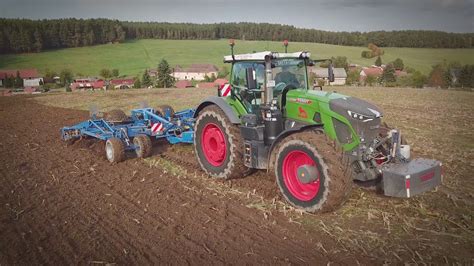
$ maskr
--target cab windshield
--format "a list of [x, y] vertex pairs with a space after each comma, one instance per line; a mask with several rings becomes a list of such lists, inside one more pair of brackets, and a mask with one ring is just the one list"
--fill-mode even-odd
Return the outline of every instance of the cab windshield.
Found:
[[279, 92], [283, 91], [286, 87], [301, 88], [307, 89], [307, 75], [306, 71], [305, 62], [303, 59], [277, 59], [272, 62], [272, 72], [275, 82], [275, 92]]

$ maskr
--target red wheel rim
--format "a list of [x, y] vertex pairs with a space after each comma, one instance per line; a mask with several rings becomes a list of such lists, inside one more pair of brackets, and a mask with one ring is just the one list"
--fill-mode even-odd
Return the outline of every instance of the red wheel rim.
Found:
[[224, 163], [226, 156], [226, 144], [223, 132], [218, 126], [212, 123], [208, 123], [204, 128], [201, 138], [201, 144], [203, 152], [207, 160], [211, 165], [216, 166], [220, 166]]
[[310, 201], [318, 194], [320, 186], [320, 174], [318, 171], [318, 179], [311, 183], [305, 184], [300, 181], [297, 175], [297, 171], [300, 166], [307, 165], [313, 166], [317, 167], [316, 163], [305, 151], [295, 150], [286, 155], [285, 159], [284, 157], [282, 168], [283, 180], [289, 192], [297, 199], [303, 201]]

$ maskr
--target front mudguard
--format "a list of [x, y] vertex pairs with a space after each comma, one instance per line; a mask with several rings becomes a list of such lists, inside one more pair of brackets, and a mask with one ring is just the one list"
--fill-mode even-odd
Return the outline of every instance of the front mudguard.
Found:
[[240, 124], [241, 120], [237, 115], [229, 104], [223, 98], [215, 96], [210, 96], [202, 102], [199, 105], [196, 109], [196, 110], [194, 114], [194, 118], [197, 118], [200, 112], [201, 111], [206, 107], [210, 105], [217, 105], [225, 114], [229, 119], [231, 123], [236, 124]]

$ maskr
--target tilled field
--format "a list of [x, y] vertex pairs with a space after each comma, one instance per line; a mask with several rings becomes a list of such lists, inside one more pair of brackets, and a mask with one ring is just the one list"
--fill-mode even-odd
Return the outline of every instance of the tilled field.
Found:
[[[195, 177], [202, 174], [196, 167], [193, 154], [183, 154], [191, 163], [182, 168], [168, 167], [172, 163], [157, 154], [168, 145], [157, 143], [154, 158], [147, 160], [131, 159], [116, 165], [110, 165], [103, 157], [102, 143], [90, 141], [80, 141], [68, 146], [59, 139], [59, 127], [87, 118], [88, 113], [39, 105], [20, 97], [0, 98], [1, 165], [0, 264], [72, 264], [103, 263], [138, 264], [163, 262], [177, 264], [220, 264], [271, 263], [288, 264], [342, 262], [351, 263], [353, 258], [327, 254], [319, 248], [322, 240], [328, 248], [336, 243], [322, 232], [310, 234], [297, 223], [290, 223], [288, 217], [281, 213], [268, 215], [255, 208], [245, 206], [255, 196], [228, 192], [232, 189], [225, 184], [226, 189], [213, 188], [203, 181], [205, 177]], [[359, 261], [369, 261], [368, 257], [358, 256]], [[208, 180], [217, 187], [222, 186], [217, 182]]]
[[[336, 212], [322, 215], [302, 214], [283, 203], [272, 175], [262, 171], [245, 178], [226, 182], [208, 178], [200, 170], [190, 145], [170, 145], [161, 142], [155, 143], [152, 157], [144, 160], [132, 158], [115, 165], [110, 164], [104, 159], [103, 143], [92, 140], [82, 140], [69, 145], [59, 140], [59, 128], [87, 119], [88, 112], [41, 105], [25, 96], [0, 97], [0, 163], [0, 264], [103, 264], [107, 263], [130, 264], [170, 263], [175, 264], [345, 264], [393, 262], [430, 263], [473, 263], [473, 204], [471, 163], [462, 164], [437, 150], [421, 137], [415, 141], [425, 144], [427, 152], [417, 147], [414, 152], [425, 156], [430, 151], [446, 163], [447, 183], [437, 192], [432, 192], [418, 198], [407, 200], [386, 198], [356, 187], [348, 203]], [[466, 153], [459, 156], [466, 160], [472, 158], [471, 144], [467, 143]], [[406, 107], [391, 106], [394, 114], [404, 114]], [[410, 125], [419, 126], [418, 121], [410, 117], [406, 131], [411, 132]], [[456, 130], [449, 130], [445, 135], [456, 134]], [[458, 195], [452, 191], [457, 188], [462, 189]], [[439, 127], [436, 120], [431, 126]]]

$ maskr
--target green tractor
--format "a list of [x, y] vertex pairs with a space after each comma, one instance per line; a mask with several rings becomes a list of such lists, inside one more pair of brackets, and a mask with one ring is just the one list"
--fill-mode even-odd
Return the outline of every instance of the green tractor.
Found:
[[[195, 118], [194, 150], [199, 163], [203, 170], [212, 177], [230, 179], [243, 177], [258, 169], [266, 169], [275, 174], [277, 184], [283, 196], [291, 205], [309, 212], [325, 212], [334, 210], [347, 200], [353, 183], [377, 185], [387, 196], [410, 197], [432, 189], [441, 183], [441, 163], [434, 160], [410, 158], [409, 146], [404, 143], [399, 131], [382, 125], [382, 111], [374, 105], [360, 99], [332, 92], [322, 91], [321, 87], [311, 87], [308, 81], [307, 67], [315, 64], [308, 52], [278, 53], [270, 51], [236, 55], [224, 56], [224, 62], [232, 64], [229, 84], [225, 84], [218, 89], [217, 94], [203, 101], [196, 109]], [[328, 69], [329, 81], [335, 81], [331, 64]]]

